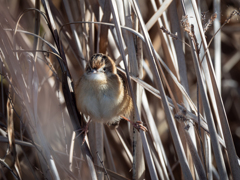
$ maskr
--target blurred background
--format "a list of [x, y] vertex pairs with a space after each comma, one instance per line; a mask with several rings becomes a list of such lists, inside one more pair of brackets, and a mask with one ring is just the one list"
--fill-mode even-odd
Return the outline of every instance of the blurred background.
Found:
[[[173, 134], [177, 133], [184, 150], [180, 149], [185, 158], [193, 179], [221, 179], [218, 163], [215, 159], [215, 151], [210, 147], [212, 138], [202, 102], [202, 95], [198, 97], [199, 87], [193, 58], [187, 31], [181, 25], [181, 21], [186, 12], [190, 24], [194, 23], [201, 63], [203, 44], [199, 39], [199, 35], [191, 1], [185, 1], [185, 12], [181, 1], [136, 0], [135, 7], [133, 1], [103, 0], [51, 0], [47, 1], [31, 0], [0, 0], [0, 100], [0, 179], [94, 179], [95, 172], [98, 179], [177, 179], [186, 179], [178, 152], [178, 147], [173, 139]], [[73, 133], [77, 126], [73, 122], [74, 117], [77, 122], [84, 122], [83, 116], [76, 115], [76, 108], [73, 94], [68, 100], [64, 89], [69, 88], [69, 93], [73, 91], [71, 85], [79, 79], [84, 72], [84, 66], [91, 56], [98, 52], [107, 54], [113, 58], [118, 66], [126, 70], [122, 62], [124, 54], [128, 63], [139, 114], [144, 124], [149, 130], [144, 137], [137, 132], [133, 132], [132, 127], [128, 122], [122, 120], [118, 129], [103, 125], [99, 126], [94, 124], [90, 126], [88, 139], [84, 146], [75, 142], [81, 137], [76, 137], [80, 132]], [[225, 23], [208, 48], [213, 66], [217, 72], [216, 79], [221, 94], [237, 156], [240, 157], [240, 62], [240, 18], [238, 14], [234, 15], [229, 19], [234, 10], [239, 10], [240, 2], [236, 0], [208, 1], [196, 1], [203, 28], [206, 27], [205, 37], [208, 44], [220, 26]], [[201, 70], [213, 119], [220, 141], [220, 148], [228, 178], [235, 179], [225, 144], [226, 136], [231, 139], [231, 136], [222, 133], [219, 114], [214, 109], [220, 105], [210, 98], [217, 92], [206, 84], [209, 80], [204, 69], [201, 64]], [[177, 129], [174, 133], [170, 128], [165, 107], [162, 103], [161, 92], [156, 82], [158, 78], [163, 82], [164, 91], [171, 100], [169, 107]], [[95, 153], [94, 148], [95, 139], [93, 134], [98, 131], [102, 133], [104, 146], [103, 152]], [[193, 143], [199, 158], [195, 159], [189, 141], [186, 137], [185, 132], [187, 126], [194, 135]], [[122, 37], [118, 36], [117, 22], [132, 29], [133, 33], [122, 29]], [[203, 123], [200, 135], [196, 108], [198, 104]], [[146, 42], [150, 42], [158, 55], [149, 55], [150, 49]], [[173, 79], [173, 75], [184, 88], [189, 100]], [[157, 78], [150, 58], [155, 58], [155, 66], [159, 73]], [[164, 13], [154, 17], [155, 12], [162, 7]], [[146, 38], [142, 26], [146, 27], [146, 32], [151, 39]], [[198, 161], [203, 166], [202, 171], [197, 168]], [[211, 16], [217, 12], [217, 18], [211, 21]], [[169, 34], [165, 33], [159, 27], [165, 27]], [[136, 116], [133, 112], [130, 119], [137, 120]], [[95, 169], [91, 169], [89, 161], [93, 162]], [[171, 38], [177, 31], [177, 39]], [[179, 106], [180, 112], [177, 111], [175, 101]], [[116, 13], [118, 21], [113, 16], [112, 12]], [[101, 25], [88, 22], [103, 22]], [[122, 51], [120, 41], [124, 42]], [[71, 112], [69, 106], [75, 107]], [[69, 22], [77, 22], [70, 26]], [[151, 26], [150, 19], [154, 22]]]

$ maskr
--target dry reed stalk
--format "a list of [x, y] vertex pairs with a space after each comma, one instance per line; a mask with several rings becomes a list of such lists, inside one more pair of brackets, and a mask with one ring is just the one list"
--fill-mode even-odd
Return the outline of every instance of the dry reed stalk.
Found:
[[[180, 12], [175, 0], [159, 1], [152, 0], [142, 8], [143, 1], [131, 0], [132, 1], [97, 0], [75, 2], [63, 0], [61, 4], [46, 0], [41, 1], [44, 13], [40, 9], [40, 1], [31, 2], [28, 7], [25, 3], [21, 7], [16, 4], [22, 0], [10, 2], [8, 10], [5, 3], [0, 8], [0, 79], [1, 83], [0, 94], [0, 139], [1, 145], [0, 178], [5, 179], [24, 179], [27, 171], [29, 177], [33, 179], [62, 179], [66, 178], [77, 179], [116, 179], [214, 179], [238, 178], [239, 174], [238, 158], [232, 138], [233, 132], [236, 140], [237, 124], [232, 130], [231, 124], [234, 118], [228, 119], [223, 104], [220, 88], [221, 75], [214, 72], [209, 52], [213, 38], [207, 44], [205, 36], [210, 26], [214, 24], [214, 36], [236, 15], [240, 15], [239, 11], [234, 10], [221, 26], [218, 18], [214, 13], [208, 20], [203, 12], [201, 20], [195, 1], [182, 1], [182, 7], [184, 14], [181, 28], [177, 12]], [[78, 112], [75, 103], [72, 81], [79, 78], [83, 72], [84, 65], [92, 55], [98, 51], [106, 53], [116, 60], [119, 72], [127, 77], [130, 92], [134, 102], [133, 120], [142, 120], [149, 130], [146, 134], [142, 132], [132, 133], [131, 126], [122, 121], [119, 128], [114, 131], [106, 126], [97, 128], [93, 124], [92, 136], [82, 145], [83, 136], [78, 137], [76, 130], [82, 127], [85, 123], [84, 116]], [[235, 55], [224, 67], [224, 80], [230, 77], [231, 71], [235, 71], [237, 60]], [[221, 55], [220, 46], [215, 46], [216, 60]], [[153, 43], [159, 36], [161, 40], [160, 49]], [[153, 8], [146, 19], [143, 10]], [[189, 46], [185, 41], [183, 30], [189, 37]], [[224, 39], [216, 38], [215, 44], [223, 43]], [[35, 23], [31, 26], [25, 24], [30, 20]], [[219, 8], [219, 1], [214, 1], [214, 6]], [[218, 63], [215, 68], [219, 71], [222, 65]], [[15, 17], [18, 7], [20, 12], [19, 17]], [[191, 50], [193, 62], [188, 59]], [[194, 63], [194, 71], [189, 64]], [[227, 93], [229, 102], [231, 93]], [[235, 96], [240, 97], [235, 89]], [[6, 154], [8, 148], [12, 153]], [[227, 174], [226, 168], [232, 170]], [[228, 55], [224, 54], [223, 62]], [[222, 30], [226, 37], [230, 37]], [[236, 103], [239, 98], [234, 98]], [[226, 159], [222, 158], [226, 153]]]

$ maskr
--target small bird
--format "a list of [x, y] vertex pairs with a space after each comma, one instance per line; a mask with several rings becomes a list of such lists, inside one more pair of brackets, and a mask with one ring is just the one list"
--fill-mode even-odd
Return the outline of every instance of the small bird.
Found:
[[[128, 94], [127, 87], [123, 80], [117, 73], [117, 69], [113, 60], [109, 56], [99, 53], [93, 55], [88, 63], [87, 63], [84, 74], [82, 76], [74, 85], [76, 100], [77, 107], [79, 111], [86, 115], [89, 115], [92, 121], [97, 122], [111, 124], [118, 124], [118, 123], [122, 117], [130, 122], [132, 122], [128, 119], [124, 118], [124, 116], [129, 116], [133, 108], [132, 98]], [[140, 124], [142, 123], [136, 123], [132, 125], [138, 129], [145, 130], [145, 127]]]

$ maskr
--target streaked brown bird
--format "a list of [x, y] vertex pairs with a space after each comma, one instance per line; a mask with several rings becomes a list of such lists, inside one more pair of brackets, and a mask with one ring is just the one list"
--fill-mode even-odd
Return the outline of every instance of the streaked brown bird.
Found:
[[[113, 60], [109, 56], [99, 53], [93, 55], [88, 63], [87, 63], [85, 71], [81, 78], [74, 84], [76, 98], [76, 102], [78, 110], [84, 114], [90, 116], [92, 121], [110, 124], [118, 124], [118, 123], [122, 117], [132, 123], [129, 119], [124, 118], [124, 116], [128, 117], [133, 108], [132, 102], [132, 98], [128, 94], [127, 87], [123, 80], [117, 73], [117, 69]], [[134, 127], [138, 129], [146, 130], [146, 128], [139, 122], [135, 124], [133, 123]]]

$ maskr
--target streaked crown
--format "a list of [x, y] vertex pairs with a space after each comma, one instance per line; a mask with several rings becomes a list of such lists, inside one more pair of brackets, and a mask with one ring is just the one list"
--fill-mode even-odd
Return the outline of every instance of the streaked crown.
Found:
[[97, 70], [101, 69], [105, 72], [107, 73], [108, 72], [116, 74], [117, 72], [114, 61], [108, 56], [101, 53], [96, 53], [98, 54], [94, 54], [91, 58], [87, 64], [86, 69], [86, 71]]

